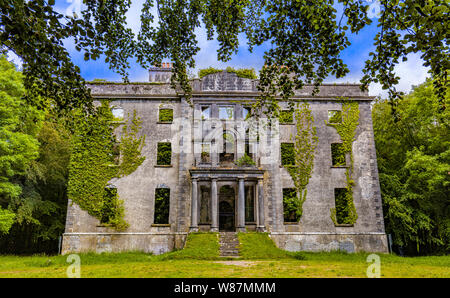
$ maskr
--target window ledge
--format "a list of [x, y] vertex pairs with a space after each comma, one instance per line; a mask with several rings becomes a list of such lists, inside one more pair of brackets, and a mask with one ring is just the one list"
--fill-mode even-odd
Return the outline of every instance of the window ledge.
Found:
[[280, 122], [279, 125], [295, 125], [295, 123], [284, 122]]
[[335, 227], [354, 227], [354, 225], [352, 224], [335, 224]]
[[287, 225], [297, 225], [300, 223], [298, 222], [285, 222], [282, 224]]
[[173, 124], [173, 120], [172, 122], [164, 122], [158, 121], [157, 124]]
[[350, 166], [345, 166], [347, 165], [343, 166], [331, 166], [331, 168], [347, 168]]
[[172, 225], [170, 224], [151, 224], [151, 227], [169, 227]]
[[155, 168], [170, 168], [174, 166], [171, 165], [154, 165]]

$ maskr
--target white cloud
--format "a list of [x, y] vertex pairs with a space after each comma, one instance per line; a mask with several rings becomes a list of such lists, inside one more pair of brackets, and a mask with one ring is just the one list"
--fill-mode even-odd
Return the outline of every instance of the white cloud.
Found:
[[[400, 62], [394, 69], [397, 76], [400, 77], [399, 83], [396, 85], [396, 89], [403, 92], [407, 93], [411, 91], [413, 85], [418, 85], [425, 82], [426, 78], [430, 76], [428, 73], [429, 68], [423, 66], [423, 60], [420, 58], [420, 54], [410, 54], [407, 56], [408, 60], [404, 62]], [[360, 83], [360, 79], [362, 78], [361, 70], [357, 73], [351, 73], [343, 78], [331, 80], [327, 80], [327, 82], [334, 83]], [[373, 83], [369, 85], [369, 96], [380, 96], [387, 99], [388, 91], [383, 89], [379, 83]]]
[[[423, 61], [420, 57], [420, 54], [410, 54], [407, 56], [408, 60], [404, 62], [400, 62], [395, 68], [395, 73], [400, 79], [398, 85], [396, 85], [396, 89], [403, 92], [408, 93], [412, 90], [412, 85], [418, 85], [425, 82], [426, 78], [431, 76], [428, 72], [429, 68], [423, 66]], [[387, 97], [387, 91], [382, 89], [380, 84], [372, 84], [369, 88], [369, 95], [376, 96]]]

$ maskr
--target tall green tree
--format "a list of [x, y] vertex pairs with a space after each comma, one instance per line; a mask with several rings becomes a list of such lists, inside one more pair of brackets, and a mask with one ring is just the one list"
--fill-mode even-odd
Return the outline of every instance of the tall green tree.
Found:
[[[97, 1], [83, 0], [84, 6], [78, 15], [66, 16], [55, 11], [55, 0], [10, 0], [0, 2], [0, 44], [5, 51], [12, 51], [23, 59], [27, 97], [35, 101], [41, 107], [47, 103], [39, 99], [51, 100], [56, 107], [63, 109], [90, 105], [91, 97], [80, 75], [79, 68], [73, 64], [63, 44], [65, 39], [73, 39], [76, 50], [83, 52], [86, 60], [104, 57], [106, 62], [127, 80], [128, 59], [135, 57], [143, 67], [160, 64], [163, 59], [170, 59], [174, 64], [173, 84], [178, 83], [188, 97], [191, 91], [187, 73], [195, 64], [194, 58], [199, 49], [195, 30], [203, 26], [207, 29], [207, 38], [219, 41], [218, 60], [227, 62], [239, 48], [239, 34], [246, 34], [250, 51], [265, 42], [272, 45], [264, 54], [266, 67], [261, 70], [261, 90], [265, 95], [259, 99], [276, 114], [278, 110], [276, 94], [280, 93], [283, 99], [289, 99], [294, 88], [300, 88], [306, 83], [313, 83], [317, 88], [327, 76], [343, 77], [350, 71], [341, 58], [341, 54], [350, 44], [349, 36], [356, 34], [373, 22], [368, 15], [369, 1], [355, 0], [299, 0], [295, 1], [263, 0], [144, 0], [141, 16], [141, 29], [137, 36], [126, 26], [126, 15], [132, 0], [107, 0]], [[394, 72], [394, 67], [410, 53], [419, 53], [434, 79], [434, 92], [440, 100], [442, 110], [448, 76], [449, 63], [448, 31], [449, 5], [447, 0], [420, 1], [414, 0], [380, 0], [378, 30], [374, 39], [374, 50], [364, 67], [363, 88], [372, 82], [379, 82], [389, 93], [392, 100], [402, 95], [394, 88], [399, 79]], [[154, 23], [156, 15], [159, 23]]]
[[25, 92], [22, 81], [22, 74], [17, 71], [12, 63], [11, 63], [2, 55], [0, 58], [0, 232], [7, 233], [12, 225], [15, 214], [8, 208], [11, 201], [17, 199], [22, 193], [22, 187], [16, 178], [26, 174], [32, 161], [36, 159], [38, 155], [38, 143], [36, 136], [39, 126], [41, 115], [36, 109], [26, 104], [21, 98]]
[[[434, 91], [433, 81], [429, 80], [417, 87], [398, 104], [397, 111], [397, 120], [391, 113], [392, 107], [385, 101], [378, 101], [373, 108], [373, 118], [379, 173], [387, 233], [393, 234], [394, 243], [410, 254], [424, 254], [450, 252], [450, 121], [450, 114], [449, 110], [441, 111], [439, 101]], [[449, 104], [450, 97], [447, 93], [444, 103]]]

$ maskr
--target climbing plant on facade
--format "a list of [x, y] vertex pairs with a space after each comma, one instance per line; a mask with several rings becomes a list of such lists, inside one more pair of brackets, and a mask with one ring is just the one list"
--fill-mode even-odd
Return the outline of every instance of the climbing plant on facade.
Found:
[[307, 186], [311, 177], [314, 165], [314, 154], [318, 141], [316, 129], [314, 125], [314, 120], [309, 106], [307, 102], [298, 105], [294, 112], [297, 132], [295, 137], [294, 148], [294, 165], [286, 166], [286, 168], [292, 178], [296, 192], [296, 197], [290, 196], [285, 196], [286, 200], [284, 198], [285, 207], [284, 212], [285, 219], [290, 217], [290, 213], [295, 212], [298, 221], [302, 215], [303, 211], [302, 207], [307, 195]]
[[68, 198], [82, 209], [98, 219], [104, 224], [109, 225], [118, 230], [126, 229], [128, 225], [124, 219], [124, 212], [123, 201], [118, 198], [117, 191], [111, 189], [109, 183], [111, 179], [129, 175], [145, 160], [140, 154], [144, 141], [144, 137], [137, 137], [141, 121], [134, 113], [129, 125], [124, 126], [121, 140], [119, 143], [114, 134], [115, 124], [108, 100], [96, 109], [94, 114], [88, 116], [80, 111], [75, 114], [74, 135], [72, 141], [72, 151], [69, 169]]
[[350, 164], [346, 169], [346, 192], [339, 192], [338, 198], [335, 208], [331, 208], [331, 218], [335, 224], [354, 224], [358, 217], [353, 199], [353, 191], [354, 181], [352, 177], [354, 169], [353, 170], [354, 164], [352, 146], [355, 139], [357, 127], [359, 123], [359, 106], [358, 102], [349, 100], [341, 97], [340, 101], [342, 104], [342, 118], [340, 122], [332, 122], [325, 123], [329, 126], [334, 127], [342, 140], [342, 145], [338, 147], [341, 154], [350, 156]]

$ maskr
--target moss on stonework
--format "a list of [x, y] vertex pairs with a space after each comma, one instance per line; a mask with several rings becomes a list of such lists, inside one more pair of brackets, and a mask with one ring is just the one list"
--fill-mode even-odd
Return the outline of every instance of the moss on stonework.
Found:
[[[235, 69], [231, 67], [228, 67], [224, 70], [226, 71], [231, 73], [235, 73], [238, 77], [244, 78], [255, 79], [257, 78], [255, 71], [253, 68], [248, 69], [244, 68], [240, 69]], [[211, 67], [205, 69], [201, 69], [198, 74], [199, 74], [199, 78], [203, 78], [204, 76], [216, 73], [222, 72], [223, 70], [224, 69], [218, 69]]]

